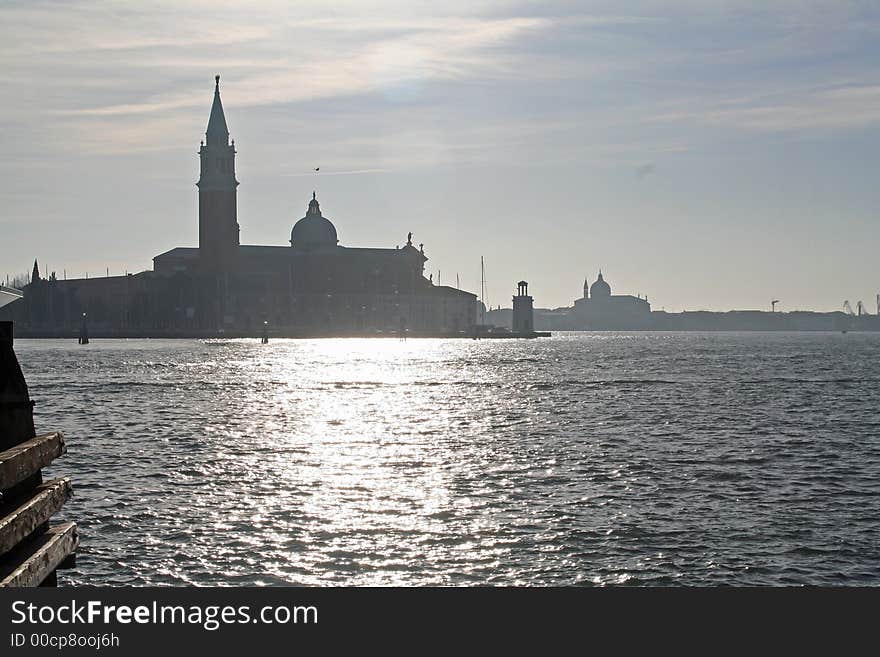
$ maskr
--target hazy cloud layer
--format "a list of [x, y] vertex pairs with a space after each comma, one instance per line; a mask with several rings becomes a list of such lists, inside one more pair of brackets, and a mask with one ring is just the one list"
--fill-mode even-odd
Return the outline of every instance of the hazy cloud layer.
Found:
[[[880, 281], [858, 250], [877, 236], [870, 209], [878, 198], [864, 172], [880, 121], [880, 78], [876, 70], [880, 16], [869, 4], [854, 2], [585, 2], [367, 3], [81, 2], [8, 2], [0, 7], [0, 76], [6, 93], [0, 116], [5, 128], [0, 199], [7, 211], [0, 260], [10, 273], [27, 267], [32, 254], [69, 264], [71, 270], [144, 267], [159, 250], [193, 239], [193, 155], [206, 123], [214, 73], [221, 73], [227, 116], [239, 149], [243, 231], [280, 244], [302, 195], [316, 183], [309, 172], [320, 163], [326, 204], [358, 217], [337, 216], [347, 243], [415, 228], [432, 241], [432, 264], [464, 270], [502, 242], [508, 246], [493, 259], [492, 296], [506, 299], [509, 282], [528, 275], [544, 290], [543, 306], [567, 303], [584, 276], [603, 264], [627, 292], [650, 292], [670, 307], [763, 304], [768, 292], [741, 274], [749, 230], [784, 236], [797, 215], [800, 248], [785, 252], [794, 280], [778, 273], [779, 250], [749, 250], [750, 266], [783, 287], [771, 293], [800, 304], [834, 308], [842, 294], [870, 297]], [[832, 222], [843, 222], [853, 237], [847, 243], [831, 240], [819, 261], [810, 251]], [[463, 237], [452, 214], [479, 212], [479, 224]], [[717, 270], [713, 286], [701, 272], [707, 249]], [[454, 192], [455, 210], [438, 204], [441, 187]], [[561, 258], [554, 235], [576, 245]], [[653, 239], [651, 247], [627, 248], [626, 239]], [[112, 246], [142, 229], [145, 241]], [[734, 230], [724, 244], [708, 236], [713, 232]]]

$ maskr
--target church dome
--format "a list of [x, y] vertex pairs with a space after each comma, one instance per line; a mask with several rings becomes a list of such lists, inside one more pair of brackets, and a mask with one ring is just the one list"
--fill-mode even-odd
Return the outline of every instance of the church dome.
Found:
[[596, 281], [590, 286], [590, 297], [594, 299], [599, 298], [606, 298], [611, 296], [611, 287], [604, 279], [600, 270]]
[[337, 246], [338, 240], [336, 229], [330, 220], [322, 216], [318, 202], [314, 193], [309, 205], [306, 216], [296, 222], [291, 232], [291, 245], [294, 249], [309, 251]]

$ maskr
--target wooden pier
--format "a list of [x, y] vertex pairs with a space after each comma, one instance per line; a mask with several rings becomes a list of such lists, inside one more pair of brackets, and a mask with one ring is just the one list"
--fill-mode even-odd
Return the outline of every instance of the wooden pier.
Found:
[[58, 431], [36, 436], [33, 421], [33, 402], [29, 397], [26, 384], [13, 350], [12, 322], [0, 322], [0, 587], [57, 586], [56, 570], [74, 566], [78, 538], [75, 524], [71, 522], [50, 523], [50, 519], [59, 511], [72, 494], [71, 480], [65, 476], [43, 482], [42, 469], [66, 452], [63, 435]]

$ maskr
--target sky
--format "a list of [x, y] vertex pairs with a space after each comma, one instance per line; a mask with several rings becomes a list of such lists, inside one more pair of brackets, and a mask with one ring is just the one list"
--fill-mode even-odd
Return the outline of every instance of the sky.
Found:
[[237, 148], [238, 212], [242, 244], [288, 244], [291, 226], [304, 214], [313, 189], [345, 246], [392, 247], [404, 244], [410, 230], [427, 254], [426, 275], [480, 293], [480, 256], [485, 259], [489, 306], [508, 306], [518, 280], [526, 279], [538, 307], [569, 306], [600, 268], [616, 294], [647, 295], [654, 310], [739, 309], [798, 309], [839, 310], [845, 299], [874, 311], [880, 287], [877, 158], [880, 140], [880, 5], [870, 2], [741, 1], [415, 2], [131, 2], [7, 0], [0, 4], [0, 275], [29, 272], [36, 257], [41, 268], [69, 278], [149, 270], [152, 257], [176, 246], [196, 246], [198, 154], [218, 73], [227, 122]]

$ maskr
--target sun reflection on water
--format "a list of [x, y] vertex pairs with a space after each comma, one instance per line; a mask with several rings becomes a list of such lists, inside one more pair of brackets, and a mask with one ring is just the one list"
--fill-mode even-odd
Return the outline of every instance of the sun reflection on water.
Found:
[[[254, 380], [271, 383], [271, 395], [246, 402], [262, 410], [255, 415], [260, 430], [249, 438], [264, 447], [254, 468], [273, 473], [273, 495], [253, 500], [259, 509], [252, 517], [252, 526], [261, 528], [261, 521], [271, 517], [274, 537], [279, 544], [296, 536], [295, 547], [273, 575], [283, 579], [291, 570], [300, 574], [302, 583], [321, 583], [335, 570], [347, 581], [362, 584], [401, 584], [411, 579], [413, 570], [424, 568], [425, 561], [414, 562], [411, 555], [423, 552], [426, 562], [466, 559], [474, 547], [471, 536], [494, 532], [498, 527], [489, 514], [458, 521], [458, 538], [450, 538], [449, 525], [474, 502], [456, 494], [455, 450], [462, 418], [462, 399], [447, 399], [436, 369], [458, 348], [443, 340], [342, 339], [307, 341], [278, 341], [254, 359], [240, 359], [240, 365], [249, 369]], [[445, 369], [444, 375], [470, 379], [471, 372]]]
[[[123, 341], [97, 340], [86, 350], [54, 341], [16, 341], [17, 352], [35, 400], [38, 428], [64, 430], [69, 451], [45, 476], [71, 475], [77, 492], [62, 513], [78, 523], [82, 541], [76, 569], [65, 575], [76, 583], [137, 584], [483, 584], [806, 583], [877, 582], [867, 575], [878, 558], [876, 516], [878, 455], [870, 410], [880, 405], [880, 339], [860, 336], [746, 336], [578, 334], [543, 340], [313, 340]], [[857, 378], [848, 367], [855, 355], [864, 367]]]

